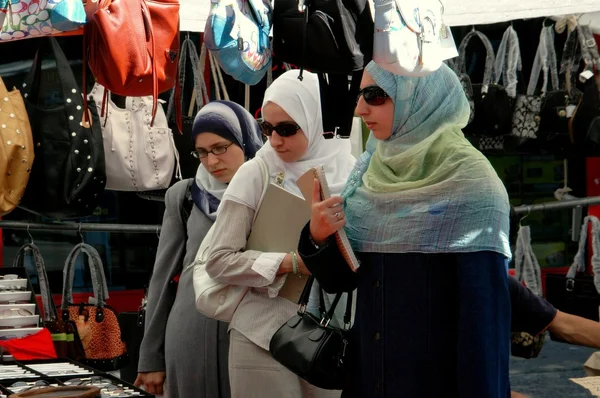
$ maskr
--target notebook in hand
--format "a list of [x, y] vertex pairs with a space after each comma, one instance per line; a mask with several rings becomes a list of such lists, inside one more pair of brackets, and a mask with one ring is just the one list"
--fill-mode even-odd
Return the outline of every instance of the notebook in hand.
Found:
[[[304, 199], [270, 182], [248, 238], [246, 248], [248, 250], [257, 250], [263, 252], [277, 252], [286, 253], [297, 250], [299, 237], [302, 229], [310, 219], [310, 210]], [[279, 292], [279, 296], [293, 302], [297, 303], [307, 281], [306, 277], [289, 274], [284, 285]]]
[[[316, 166], [300, 177], [297, 181], [297, 185], [300, 189], [306, 201], [310, 204], [312, 204], [312, 196], [314, 180], [316, 178], [320, 182], [321, 196], [321, 200], [329, 199], [331, 195], [325, 173], [322, 166]], [[339, 249], [347, 263], [355, 273], [360, 264], [353, 251], [344, 229], [342, 228], [335, 232], [334, 236]]]

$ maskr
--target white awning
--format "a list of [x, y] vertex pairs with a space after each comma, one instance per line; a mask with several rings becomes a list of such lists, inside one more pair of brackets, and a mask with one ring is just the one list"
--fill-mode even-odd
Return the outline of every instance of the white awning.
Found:
[[[583, 23], [590, 21], [593, 29], [600, 34], [600, 0], [443, 0], [445, 11], [445, 24], [452, 26], [458, 26], [487, 24], [527, 18], [547, 17], [572, 14], [576, 15], [596, 12], [592, 15], [585, 15]], [[203, 32], [211, 4], [211, 0], [180, 0], [181, 5], [180, 16], [182, 31]]]

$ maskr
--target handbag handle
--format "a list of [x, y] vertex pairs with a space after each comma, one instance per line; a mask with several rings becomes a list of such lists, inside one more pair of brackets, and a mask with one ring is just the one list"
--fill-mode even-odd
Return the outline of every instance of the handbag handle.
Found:
[[600, 294], [600, 220], [594, 216], [587, 216], [584, 220], [581, 229], [578, 250], [575, 256], [572, 264], [567, 274], [566, 290], [571, 291], [574, 289], [575, 280], [574, 279], [578, 273], [584, 273], [586, 270], [586, 252], [588, 236], [588, 227], [591, 223], [591, 230], [592, 248], [593, 252], [591, 258], [592, 267], [594, 274], [594, 283], [599, 294]]
[[470, 33], [468, 33], [462, 41], [459, 47], [459, 57], [455, 65], [457, 74], [461, 73], [466, 74], [466, 48], [472, 38], [476, 36], [482, 41], [486, 50], [486, 56], [484, 74], [482, 85], [481, 94], [487, 94], [489, 85], [491, 83], [495, 59], [494, 51], [490, 41], [484, 34], [473, 29]]
[[578, 45], [578, 34], [577, 29], [569, 32], [564, 45], [560, 66], [560, 74], [564, 76], [567, 94], [571, 97], [573, 96], [574, 81], [578, 71], [580, 62], [582, 56], [580, 47]]
[[13, 267], [24, 267], [24, 263], [25, 253], [29, 250], [32, 252], [36, 268], [42, 301], [44, 321], [54, 321], [57, 317], [56, 308], [51, 293], [49, 285], [48, 278], [43, 259], [39, 250], [34, 243], [29, 243], [22, 246], [18, 251], [13, 262]]
[[[323, 289], [319, 288], [320, 300], [320, 308], [322, 313], [321, 326], [327, 327], [333, 318], [336, 307], [344, 293], [337, 293], [335, 298], [327, 312], [323, 311], [325, 307], [322, 290]], [[314, 280], [314, 276], [310, 274], [298, 301], [299, 308], [298, 309], [298, 315], [302, 316], [306, 311], [306, 309], [310, 295]], [[345, 329], [349, 329], [351, 321], [352, 311], [352, 304], [353, 292], [347, 292], [348, 297], [347, 298], [346, 307], [344, 317], [344, 325]]]
[[86, 114], [82, 109], [83, 98], [68, 61], [55, 37], [48, 37], [47, 40], [42, 40], [41, 45], [37, 51], [30, 71], [25, 80], [22, 92], [24, 97], [32, 104], [37, 104], [39, 97], [41, 74], [41, 64], [46, 52], [49, 47], [56, 61], [56, 65], [65, 107], [70, 110], [70, 115], [74, 115], [81, 112], [83, 116], [81, 119], [77, 118], [70, 119], [69, 124], [72, 125], [74, 132], [79, 126], [79, 122], [83, 120]]
[[497, 85], [502, 77], [502, 82], [506, 92], [510, 98], [515, 98], [517, 94], [517, 82], [518, 80], [517, 73], [522, 70], [522, 62], [519, 43], [519, 39], [517, 34], [512, 25], [506, 29], [498, 49], [494, 65], [494, 76], [493, 83]]
[[540, 73], [543, 69], [543, 83], [541, 91], [542, 95], [546, 95], [548, 83], [548, 70], [550, 72], [552, 91], [559, 91], [559, 80], [557, 66], [557, 58], [554, 43], [554, 34], [552, 26], [542, 27], [540, 35], [539, 43], [535, 57], [527, 89], [527, 95], [534, 95], [538, 82]]
[[63, 271], [63, 299], [61, 307], [63, 315], [63, 320], [68, 320], [68, 307], [73, 301], [72, 293], [74, 278], [75, 263], [80, 253], [86, 254], [91, 273], [93, 290], [96, 301], [96, 306], [98, 310], [96, 313], [96, 321], [101, 322], [103, 318], [103, 308], [105, 304], [105, 300], [109, 297], [104, 271], [100, 256], [95, 248], [85, 243], [80, 243], [74, 247], [67, 257]]
[[[204, 62], [199, 58], [206, 57], [206, 50], [198, 56], [197, 47], [187, 34], [181, 46], [178, 69], [180, 85], [183, 91], [185, 89], [186, 73], [186, 67], [188, 58], [192, 68], [193, 88], [193, 93], [188, 112], [188, 117], [194, 116], [193, 109], [194, 102], [196, 103], [196, 113], [209, 101], [208, 91], [202, 74]], [[175, 88], [171, 90], [167, 111], [167, 119], [169, 120], [173, 117], [173, 113], [175, 108]], [[181, 105], [183, 108], [183, 98], [179, 98]]]

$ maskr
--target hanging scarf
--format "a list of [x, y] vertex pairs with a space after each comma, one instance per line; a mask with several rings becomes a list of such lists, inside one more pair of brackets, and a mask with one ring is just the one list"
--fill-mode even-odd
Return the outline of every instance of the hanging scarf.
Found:
[[[250, 113], [236, 103], [229, 101], [213, 101], [202, 108], [196, 116], [192, 130], [192, 137], [194, 141], [197, 135], [207, 132], [214, 133], [232, 141], [242, 149], [247, 159], [253, 158], [262, 144], [262, 140], [259, 126]], [[216, 220], [217, 209], [228, 185], [213, 177], [200, 163], [192, 187], [192, 198], [196, 206], [208, 217], [212, 220]]]
[[506, 190], [488, 160], [465, 139], [461, 130], [469, 120], [469, 105], [457, 76], [445, 65], [431, 75], [420, 78], [410, 78], [391, 74], [372, 62], [365, 68], [374, 80], [391, 98], [395, 105], [392, 135], [386, 140], [377, 142], [371, 134], [366, 151], [358, 161], [343, 192], [347, 219], [346, 232], [355, 250], [365, 252], [395, 253], [414, 252], [428, 253], [494, 251], [510, 258], [511, 254], [508, 237], [510, 209]]

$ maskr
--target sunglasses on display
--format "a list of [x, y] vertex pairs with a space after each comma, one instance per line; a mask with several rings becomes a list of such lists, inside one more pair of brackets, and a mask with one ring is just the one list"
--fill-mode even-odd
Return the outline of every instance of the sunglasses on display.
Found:
[[12, 292], [27, 291], [27, 287], [25, 286], [1, 286], [0, 284], [0, 292]]
[[300, 128], [298, 124], [290, 122], [278, 124], [277, 126], [274, 126], [270, 123], [264, 120], [260, 119], [258, 122], [262, 132], [266, 137], [271, 137], [274, 130], [280, 137], [289, 137], [295, 135]]
[[378, 106], [384, 104], [386, 100], [389, 96], [383, 89], [377, 86], [369, 86], [360, 90], [357, 97], [357, 103], [362, 95], [364, 100], [368, 105], [374, 106]]
[[8, 387], [13, 393], [19, 393], [27, 391], [34, 390], [46, 387], [58, 387], [58, 384], [50, 384], [49, 382], [42, 380], [32, 382], [26, 382], [20, 381], [13, 384]]
[[5, 301], [0, 301], [0, 305], [17, 304], [28, 304], [31, 302], [28, 300], [3, 300]]
[[33, 314], [32, 312], [26, 309], [20, 308], [13, 308], [11, 309], [4, 309], [0, 310], [0, 318], [4, 318], [16, 316], [32, 316]]

